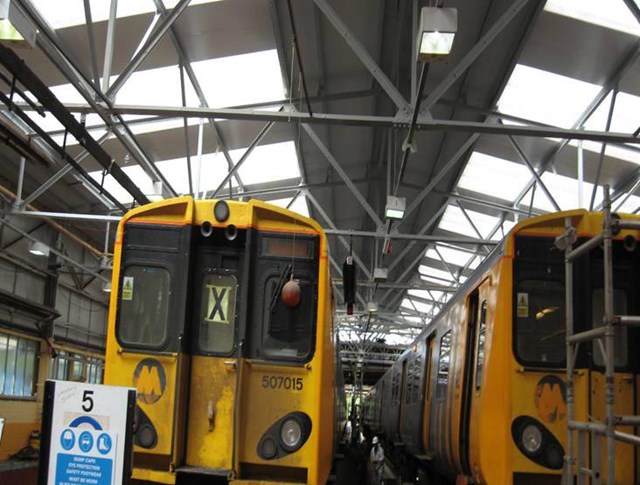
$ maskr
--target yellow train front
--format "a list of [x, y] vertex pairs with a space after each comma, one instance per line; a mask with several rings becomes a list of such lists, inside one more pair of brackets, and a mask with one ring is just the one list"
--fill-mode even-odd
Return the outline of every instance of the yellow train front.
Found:
[[[560, 485], [567, 444], [566, 309], [564, 252], [556, 246], [556, 238], [564, 234], [566, 221], [570, 220], [576, 235], [576, 247], [602, 232], [603, 214], [578, 210], [534, 218], [517, 224], [499, 249], [486, 260], [427, 328], [374, 387], [365, 404], [366, 421], [372, 432], [385, 436], [387, 445], [404, 454], [403, 468], [409, 479], [419, 476], [429, 483], [471, 483], [506, 485]], [[582, 342], [575, 359], [574, 388], [574, 420], [604, 423], [606, 396], [605, 360], [597, 342]], [[604, 304], [603, 249], [596, 247], [573, 263], [573, 305], [575, 334], [603, 325]], [[613, 236], [613, 311], [619, 315], [640, 315], [640, 249], [636, 248], [640, 230], [623, 230]], [[630, 416], [640, 414], [640, 361], [638, 329], [620, 327], [615, 330], [615, 369], [613, 384], [616, 416]], [[640, 484], [640, 456], [632, 445], [618, 442], [615, 446], [615, 483], [621, 485]], [[607, 468], [605, 439], [601, 437], [585, 440], [586, 465], [593, 467], [592, 456], [603, 460], [600, 476], [606, 484]], [[638, 216], [621, 214], [622, 220], [640, 220]], [[621, 426], [617, 430], [633, 434], [632, 426]]]
[[133, 479], [157, 483], [245, 483], [250, 481], [324, 484], [328, 478], [334, 450], [335, 353], [326, 238], [317, 222], [259, 201], [246, 202], [202, 200], [183, 197], [143, 206], [128, 213], [119, 224], [116, 243], [109, 320], [105, 383], [138, 388]]

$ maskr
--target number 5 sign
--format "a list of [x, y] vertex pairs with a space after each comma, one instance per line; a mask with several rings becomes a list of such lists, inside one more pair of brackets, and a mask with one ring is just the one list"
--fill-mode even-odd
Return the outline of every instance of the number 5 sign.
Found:
[[116, 485], [128, 483], [131, 471], [132, 433], [136, 394], [135, 389], [73, 382], [47, 380], [45, 385], [38, 485]]

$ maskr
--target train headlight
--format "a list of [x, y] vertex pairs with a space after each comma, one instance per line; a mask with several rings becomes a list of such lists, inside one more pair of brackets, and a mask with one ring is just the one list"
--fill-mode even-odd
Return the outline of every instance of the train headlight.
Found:
[[281, 458], [302, 448], [309, 438], [312, 430], [312, 423], [310, 418], [307, 414], [297, 411], [288, 414], [282, 417], [272, 424], [262, 436], [259, 441], [256, 451], [259, 457], [266, 460]]
[[526, 452], [532, 455], [536, 454], [540, 451], [542, 443], [542, 433], [540, 429], [534, 424], [530, 424], [523, 428], [521, 438], [521, 442], [522, 446]]
[[283, 421], [280, 431], [280, 436], [282, 447], [288, 451], [294, 451], [301, 445], [303, 434], [301, 423], [293, 417]]

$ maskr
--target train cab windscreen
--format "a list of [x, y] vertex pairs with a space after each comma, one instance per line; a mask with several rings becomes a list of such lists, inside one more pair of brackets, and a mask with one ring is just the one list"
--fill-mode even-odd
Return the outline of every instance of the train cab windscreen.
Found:
[[170, 274], [166, 269], [152, 266], [130, 265], [125, 270], [120, 285], [120, 315], [118, 329], [118, 336], [120, 341], [125, 344], [144, 347], [160, 347], [166, 340], [167, 336], [168, 312], [170, 293]]
[[562, 252], [556, 249], [552, 238], [532, 237], [521, 236], [516, 238], [516, 257], [514, 261], [513, 315], [514, 321], [514, 354], [521, 364], [536, 367], [564, 367], [566, 350], [565, 343], [565, 323], [564, 256]]

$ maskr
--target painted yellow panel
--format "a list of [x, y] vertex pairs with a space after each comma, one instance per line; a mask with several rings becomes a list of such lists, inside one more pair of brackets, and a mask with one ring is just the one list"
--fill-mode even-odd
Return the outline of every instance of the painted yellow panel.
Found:
[[233, 432], [233, 413], [236, 379], [236, 369], [231, 365], [237, 362], [233, 359], [226, 359], [198, 356], [194, 356], [192, 360], [190, 393], [188, 421], [188, 441], [186, 459], [186, 463], [191, 466], [232, 469]]

